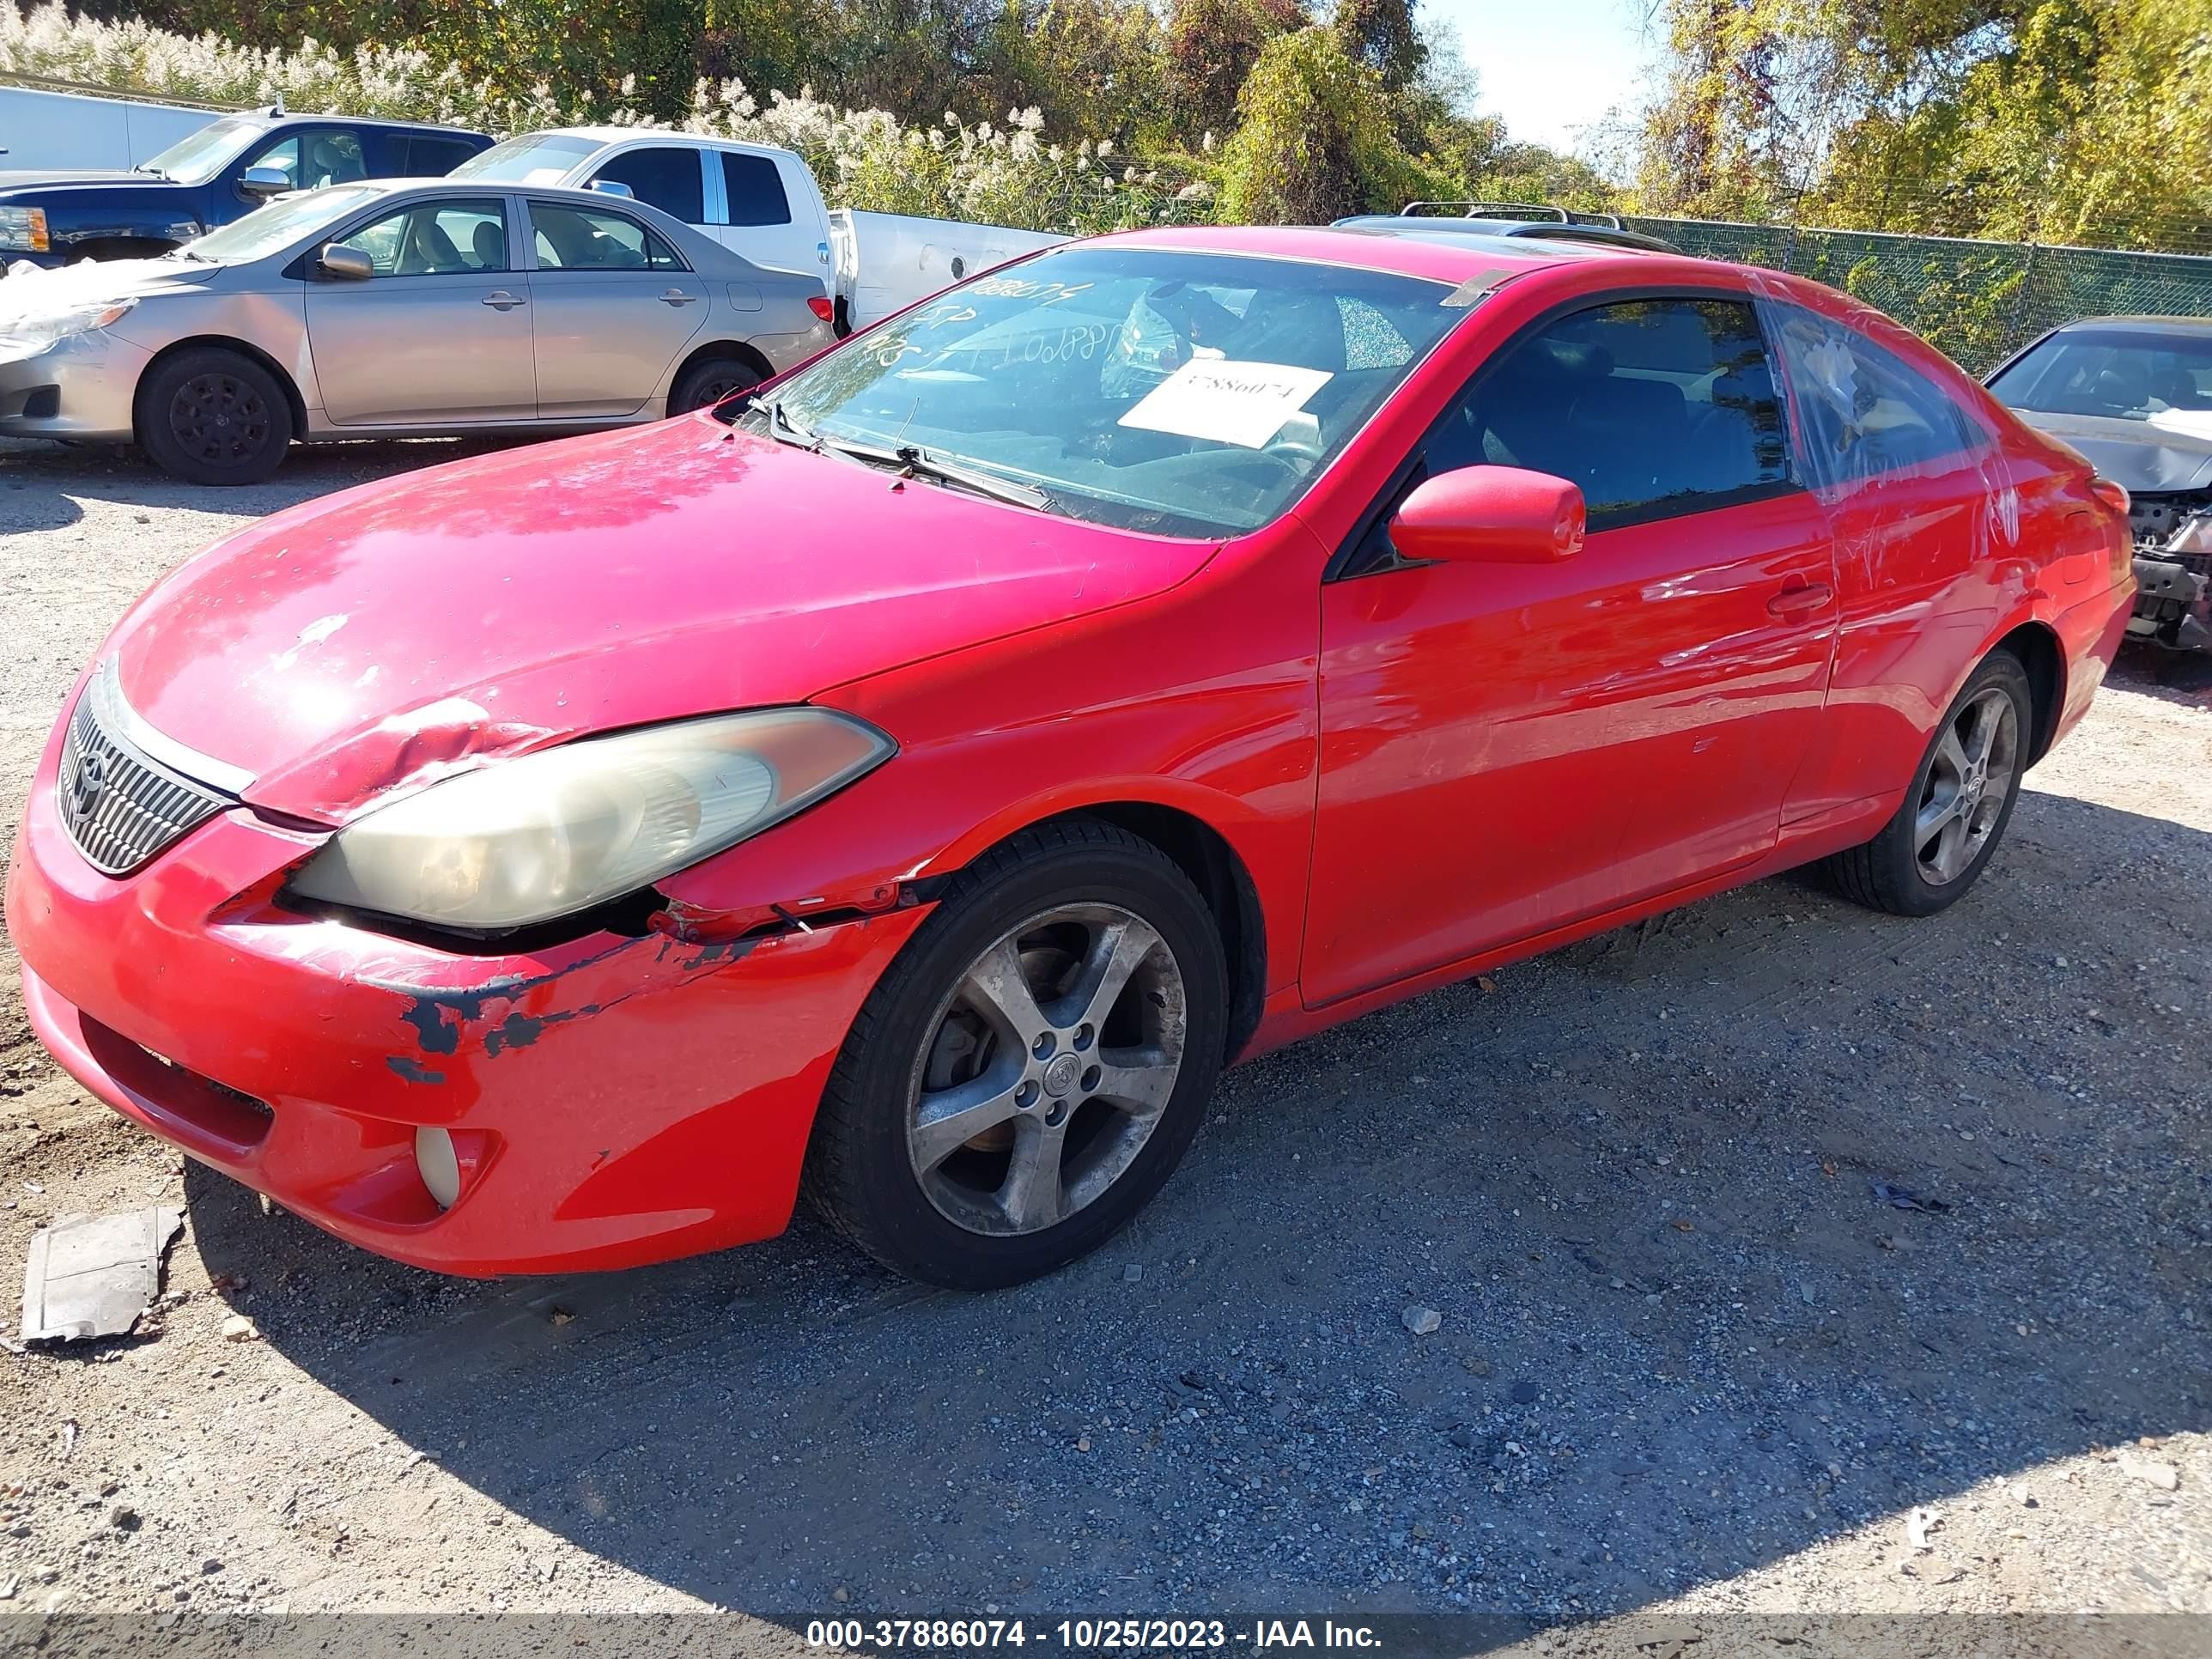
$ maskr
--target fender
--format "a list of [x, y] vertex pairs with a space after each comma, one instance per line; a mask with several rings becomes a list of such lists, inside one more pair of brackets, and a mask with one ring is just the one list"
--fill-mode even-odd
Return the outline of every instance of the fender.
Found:
[[1156, 806], [1182, 813], [1216, 830], [1250, 870], [1257, 850], [1249, 843], [1261, 816], [1238, 798], [1184, 779], [1156, 775], [1083, 779], [1061, 783], [1006, 803], [910, 872], [908, 879], [923, 880], [956, 872], [994, 846], [1027, 827], [1053, 817], [1107, 806], [1135, 805]]

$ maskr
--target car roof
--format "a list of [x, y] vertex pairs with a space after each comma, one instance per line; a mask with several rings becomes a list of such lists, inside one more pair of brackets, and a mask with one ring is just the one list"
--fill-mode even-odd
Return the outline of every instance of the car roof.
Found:
[[1668, 264], [1679, 264], [1685, 281], [1710, 281], [1715, 269], [1733, 270], [1726, 263], [1698, 259], [1684, 255], [1587, 243], [1552, 242], [1538, 239], [1371, 232], [1329, 227], [1164, 227], [1116, 234], [1100, 240], [1181, 250], [1258, 255], [1330, 263], [1457, 284], [1496, 272], [1503, 280], [1547, 269], [1612, 261], [1633, 267], [1638, 281], [1661, 280]]
[[786, 153], [778, 146], [663, 128], [623, 125], [598, 125], [544, 128], [514, 136], [531, 137], [553, 136], [580, 137], [606, 145], [641, 141], [677, 142], [708, 149], [761, 154]]
[[386, 197], [415, 192], [434, 197], [470, 198], [510, 194], [628, 214], [642, 221], [678, 248], [696, 268], [704, 258], [710, 265], [729, 260], [768, 275], [796, 276], [813, 283], [819, 279], [753, 260], [661, 210], [633, 198], [574, 185], [526, 185], [517, 181], [475, 178], [434, 177], [363, 179], [322, 188], [365, 191]]
[[289, 125], [330, 125], [434, 133], [447, 133], [464, 137], [482, 138], [489, 137], [483, 132], [450, 124], [300, 112], [243, 112], [244, 118], [269, 131]]
[[1577, 222], [1515, 220], [1498, 217], [1375, 214], [1348, 216], [1334, 222], [1334, 227], [1372, 234], [1468, 234], [1515, 239], [1552, 239], [1577, 246], [1600, 244], [1651, 252], [1674, 252], [1662, 240], [1620, 227]]
[[524, 194], [534, 198], [547, 198], [635, 211], [654, 220], [672, 220], [672, 216], [639, 199], [579, 185], [530, 184], [510, 179], [444, 176], [363, 179], [321, 188], [366, 189], [388, 194], [410, 191], [477, 197], [493, 194]]

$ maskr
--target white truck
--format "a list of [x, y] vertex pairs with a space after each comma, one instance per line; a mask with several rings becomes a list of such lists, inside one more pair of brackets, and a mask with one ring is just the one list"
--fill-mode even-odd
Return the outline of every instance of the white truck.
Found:
[[786, 149], [688, 133], [622, 126], [547, 129], [507, 138], [455, 168], [452, 177], [478, 177], [512, 184], [595, 187], [634, 198], [669, 213], [758, 264], [819, 275], [833, 303], [835, 325], [841, 334], [866, 325], [970, 274], [1067, 239], [1056, 234], [924, 217], [826, 208], [819, 186], [802, 157]]
[[219, 118], [227, 112], [215, 107], [197, 108], [76, 91], [59, 85], [16, 84], [19, 78], [0, 85], [0, 170], [50, 172], [59, 169], [125, 173]]

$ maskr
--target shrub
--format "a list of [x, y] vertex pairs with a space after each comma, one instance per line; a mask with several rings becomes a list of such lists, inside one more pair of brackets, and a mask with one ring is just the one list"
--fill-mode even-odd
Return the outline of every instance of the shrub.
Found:
[[[811, 94], [770, 93], [765, 106], [736, 80], [694, 84], [683, 130], [790, 147], [808, 160], [832, 205], [970, 219], [1043, 229], [1085, 232], [1188, 221], [1209, 215], [1211, 189], [1137, 167], [1114, 155], [1109, 144], [1048, 143], [1036, 111], [1015, 112], [1006, 124], [908, 125], [884, 111], [841, 109]], [[268, 103], [280, 94], [295, 110], [445, 122], [497, 133], [592, 122], [643, 126], [664, 125], [630, 107], [599, 110], [587, 94], [563, 101], [542, 82], [517, 88], [470, 76], [418, 47], [365, 45], [343, 53], [309, 40], [293, 51], [244, 47], [209, 34], [187, 38], [133, 22], [109, 23], [75, 17], [52, 3], [24, 13], [0, 5], [0, 70], [146, 96], [240, 106]]]
[[1270, 40], [1243, 87], [1238, 130], [1226, 149], [1224, 204], [1231, 220], [1252, 222], [1327, 223], [1338, 216], [1368, 210], [1395, 210], [1413, 197], [1450, 193], [1443, 182], [1430, 179], [1395, 141], [1391, 104], [1375, 71], [1352, 60], [1328, 29], [1312, 27]]

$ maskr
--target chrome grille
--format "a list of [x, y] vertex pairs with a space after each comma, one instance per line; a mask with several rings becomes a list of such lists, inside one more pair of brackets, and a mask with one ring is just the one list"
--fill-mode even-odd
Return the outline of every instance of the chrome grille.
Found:
[[121, 702], [112, 665], [89, 680], [67, 726], [56, 785], [57, 810], [70, 838], [91, 865], [110, 875], [124, 875], [146, 863], [191, 830], [234, 803], [234, 797], [156, 762], [122, 734], [129, 715]]

